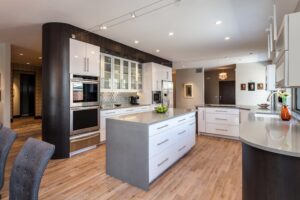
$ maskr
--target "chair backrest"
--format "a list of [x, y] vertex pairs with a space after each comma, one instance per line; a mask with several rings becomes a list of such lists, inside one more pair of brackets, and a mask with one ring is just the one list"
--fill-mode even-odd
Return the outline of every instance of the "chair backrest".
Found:
[[14, 132], [10, 129], [1, 125], [0, 130], [0, 190], [1, 190], [4, 184], [4, 178], [5, 166], [9, 152], [12, 146], [12, 145], [16, 138], [16, 133]]
[[54, 145], [32, 138], [29, 138], [24, 145], [17, 157], [14, 163], [10, 179], [9, 198], [11, 200], [17, 200], [21, 199], [24, 200], [38, 200], [38, 194], [41, 180], [48, 163], [52, 156], [55, 148]]

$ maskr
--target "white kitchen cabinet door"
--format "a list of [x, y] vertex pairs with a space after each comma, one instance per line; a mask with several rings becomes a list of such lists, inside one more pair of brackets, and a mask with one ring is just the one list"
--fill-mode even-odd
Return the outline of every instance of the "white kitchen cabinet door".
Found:
[[172, 81], [172, 68], [168, 67], [165, 68], [167, 68], [166, 71], [166, 76], [167, 80], [166, 78], [167, 81]]
[[86, 44], [86, 52], [87, 66], [87, 70], [86, 75], [93, 76], [99, 76], [100, 74], [100, 47], [94, 45], [88, 44]]
[[113, 57], [109, 55], [103, 54], [102, 53], [101, 60], [101, 78], [102, 82], [101, 83], [101, 88], [103, 92], [106, 91], [111, 91], [112, 89], [112, 85], [113, 85], [112, 81], [113, 77]]
[[250, 111], [248, 110], [240, 110], [240, 126], [241, 126], [248, 120], [248, 116]]
[[206, 119], [204, 118], [206, 118], [205, 114], [206, 116], [206, 112], [204, 107], [199, 107], [198, 110], [198, 132], [201, 133], [205, 133], [206, 131]]
[[85, 74], [87, 70], [86, 63], [87, 63], [86, 56], [86, 43], [77, 40], [71, 39], [70, 40], [70, 56], [69, 60], [70, 68], [70, 73], [73, 74], [83, 75]]

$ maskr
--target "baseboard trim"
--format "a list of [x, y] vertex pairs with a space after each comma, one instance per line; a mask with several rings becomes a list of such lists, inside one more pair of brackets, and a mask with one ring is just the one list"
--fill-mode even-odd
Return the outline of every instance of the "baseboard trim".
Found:
[[20, 115], [14, 115], [13, 118], [20, 118], [22, 116]]
[[42, 119], [42, 116], [36, 116], [33, 118], [38, 119]]

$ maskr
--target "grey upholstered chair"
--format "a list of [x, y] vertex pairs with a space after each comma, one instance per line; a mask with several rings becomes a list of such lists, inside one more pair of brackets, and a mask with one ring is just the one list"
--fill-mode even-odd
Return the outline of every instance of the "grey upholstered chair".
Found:
[[0, 190], [1, 190], [4, 184], [4, 176], [5, 166], [9, 152], [12, 146], [12, 145], [16, 138], [16, 133], [14, 132], [10, 129], [2, 126], [2, 123], [0, 126]]
[[38, 194], [41, 180], [48, 163], [52, 156], [55, 148], [54, 145], [35, 139], [29, 138], [26, 142], [21, 151], [16, 158], [13, 167], [10, 179], [9, 198], [11, 200], [38, 200]]

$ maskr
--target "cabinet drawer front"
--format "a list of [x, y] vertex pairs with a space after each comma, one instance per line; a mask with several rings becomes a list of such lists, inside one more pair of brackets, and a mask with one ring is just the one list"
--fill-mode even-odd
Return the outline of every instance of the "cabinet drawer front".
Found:
[[222, 108], [206, 108], [206, 113], [221, 114], [237, 114], [238, 116], [239, 112], [239, 109]]
[[160, 153], [171, 145], [176, 141], [176, 138], [174, 133], [174, 129], [170, 129], [163, 132], [161, 133], [149, 138], [149, 156], [150, 158]]
[[235, 137], [239, 137], [239, 126], [230, 125], [220, 124], [215, 124], [207, 123], [206, 126], [206, 132], [209, 133], [221, 135]]
[[150, 137], [165, 131], [171, 128], [172, 128], [172, 122], [171, 120], [168, 120], [155, 124], [149, 126], [149, 137]]
[[156, 156], [149, 160], [149, 182], [151, 182], [168, 168], [174, 161], [174, 153], [172, 150], [172, 148], [168, 148], [167, 150], [157, 156]]
[[225, 124], [235, 125], [239, 125], [239, 115], [235, 115], [221, 114], [217, 114], [207, 113], [206, 120], [208, 123]]

